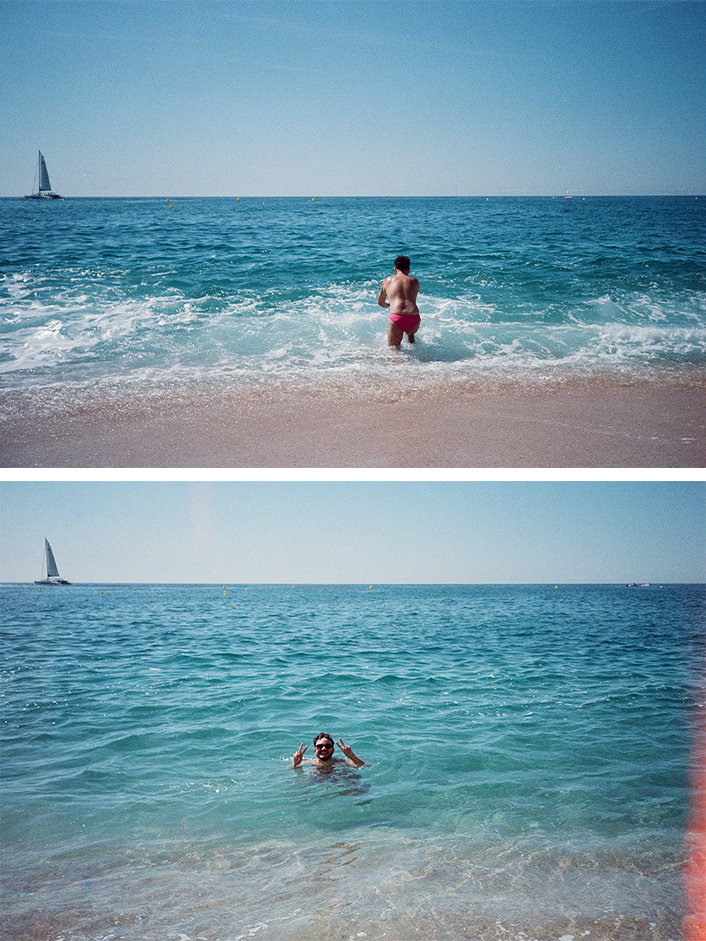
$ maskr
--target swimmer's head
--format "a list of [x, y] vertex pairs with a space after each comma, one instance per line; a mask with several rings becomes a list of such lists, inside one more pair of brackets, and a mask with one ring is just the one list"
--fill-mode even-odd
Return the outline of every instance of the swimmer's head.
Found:
[[408, 273], [411, 266], [410, 258], [404, 255], [398, 255], [394, 262], [394, 265], [396, 269], [404, 273]]
[[314, 737], [314, 746], [317, 753], [317, 757], [323, 755], [328, 758], [332, 753], [334, 749], [334, 742], [331, 736], [326, 733], [320, 733]]

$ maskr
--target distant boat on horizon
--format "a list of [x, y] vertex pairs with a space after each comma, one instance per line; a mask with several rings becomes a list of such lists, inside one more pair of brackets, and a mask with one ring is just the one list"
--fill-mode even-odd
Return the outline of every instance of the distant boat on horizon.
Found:
[[53, 552], [47, 539], [45, 537], [45, 561], [43, 567], [43, 572], [46, 571], [46, 576], [40, 580], [36, 580], [34, 584], [41, 585], [71, 585], [71, 583], [60, 576]]
[[47, 169], [45, 159], [40, 150], [39, 154], [37, 176], [35, 176], [35, 181], [38, 177], [39, 184], [37, 192], [25, 196], [25, 199], [63, 199], [62, 196], [52, 191]]

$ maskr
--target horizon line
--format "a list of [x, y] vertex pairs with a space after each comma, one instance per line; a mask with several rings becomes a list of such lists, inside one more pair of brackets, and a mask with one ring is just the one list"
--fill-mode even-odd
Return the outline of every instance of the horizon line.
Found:
[[[293, 588], [302, 587], [357, 587], [370, 586], [364, 590], [377, 587], [495, 587], [518, 586], [544, 587], [553, 585], [567, 587], [600, 585], [626, 587], [662, 587], [666, 585], [683, 585], [706, 586], [706, 581], [699, 582], [683, 581], [671, 582], [658, 579], [652, 582], [642, 581], [572, 581], [564, 582], [555, 580], [538, 582], [515, 581], [509, 582], [382, 582], [378, 581], [334, 582], [293, 582], [288, 581], [268, 582], [236, 582], [225, 580], [219, 580], [211, 582], [174, 582], [152, 581], [140, 582], [134, 581], [114, 582], [102, 581], [70, 582], [69, 587], [88, 586], [92, 587], [105, 586], [120, 587], [124, 586], [163, 587], [217, 587], [220, 591], [224, 588], [273, 587]], [[10, 586], [37, 585], [37, 581], [2, 581], [0, 586]], [[41, 582], [38, 587], [47, 583]]]
[[[706, 197], [706, 193], [689, 192], [685, 193], [587, 193], [575, 194], [544, 193], [534, 194], [488, 194], [373, 194], [364, 195], [348, 194], [325, 194], [317, 195], [283, 194], [270, 195], [264, 194], [184, 194], [172, 196], [167, 193], [140, 195], [130, 194], [61, 196], [61, 200], [72, 199], [155, 199], [167, 201], [171, 199], [249, 199], [263, 200], [272, 199], [299, 199], [311, 202], [322, 199], [515, 199], [559, 199], [572, 200], [599, 199], [661, 199], [665, 198], [684, 199], [700, 199]], [[4, 194], [0, 199], [25, 199], [28, 195], [18, 195]], [[48, 201], [60, 202], [48, 196]]]

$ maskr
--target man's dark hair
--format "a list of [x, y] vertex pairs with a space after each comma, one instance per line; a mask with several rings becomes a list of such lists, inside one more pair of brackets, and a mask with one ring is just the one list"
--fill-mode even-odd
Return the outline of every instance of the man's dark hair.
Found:
[[395, 268], [404, 272], [409, 272], [411, 265], [410, 258], [404, 255], [400, 255], [395, 259], [394, 264]]
[[332, 746], [334, 742], [333, 738], [327, 733], [320, 733], [314, 737], [314, 746], [319, 740], [326, 739], [331, 742]]

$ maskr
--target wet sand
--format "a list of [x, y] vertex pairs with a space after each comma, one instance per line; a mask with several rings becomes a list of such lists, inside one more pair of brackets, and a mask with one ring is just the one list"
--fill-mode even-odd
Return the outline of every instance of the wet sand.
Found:
[[62, 391], [59, 396], [35, 390], [5, 392], [0, 395], [0, 466], [63, 468], [325, 468], [599, 468], [700, 468], [706, 466], [706, 376], [692, 374], [685, 379], [656, 380], [603, 376], [519, 385], [505, 383], [419, 388], [409, 391], [387, 386], [359, 391], [352, 383], [335, 387], [261, 387], [245, 389], [234, 385], [175, 384], [171, 387], [126, 386], [107, 391], [95, 387]]

